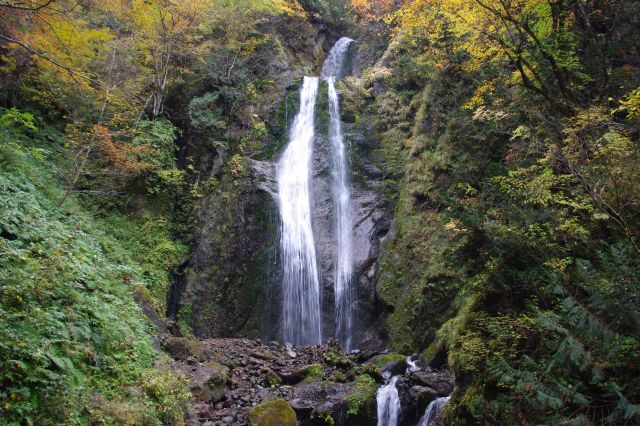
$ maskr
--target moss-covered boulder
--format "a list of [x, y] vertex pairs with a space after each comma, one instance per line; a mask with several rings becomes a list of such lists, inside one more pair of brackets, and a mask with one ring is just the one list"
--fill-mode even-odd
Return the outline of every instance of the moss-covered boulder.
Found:
[[229, 368], [215, 361], [211, 361], [206, 364], [207, 368], [211, 371], [211, 376], [207, 383], [211, 391], [211, 401], [220, 401], [224, 396], [225, 387], [229, 380], [230, 372]]
[[309, 378], [313, 379], [317, 378], [321, 378], [324, 374], [324, 370], [320, 364], [312, 364], [310, 365], [304, 366], [293, 370], [280, 372], [280, 376], [283, 382], [287, 384], [295, 384]]
[[406, 356], [396, 353], [389, 353], [385, 354], [379, 355], [371, 359], [369, 362], [377, 366], [383, 372], [387, 372], [392, 375], [396, 375], [404, 373], [407, 367]]
[[213, 360], [227, 366], [233, 367], [233, 362], [216, 352], [208, 348], [197, 340], [181, 337], [171, 336], [164, 340], [162, 345], [165, 351], [172, 357], [177, 360], [184, 361], [191, 356], [200, 362], [207, 362]]
[[295, 412], [287, 402], [283, 399], [272, 400], [258, 405], [251, 409], [249, 413], [249, 422], [251, 426], [295, 426], [297, 421]]
[[210, 361], [204, 364], [199, 364], [194, 367], [185, 367], [184, 373], [189, 376], [189, 387], [193, 395], [198, 399], [209, 403], [218, 402], [224, 398], [225, 390], [230, 376], [230, 372], [229, 368], [215, 361]]
[[346, 408], [347, 424], [353, 424], [364, 425], [376, 423], [376, 396], [378, 385], [376, 381], [370, 376], [366, 374], [356, 378], [353, 389], [346, 397]]

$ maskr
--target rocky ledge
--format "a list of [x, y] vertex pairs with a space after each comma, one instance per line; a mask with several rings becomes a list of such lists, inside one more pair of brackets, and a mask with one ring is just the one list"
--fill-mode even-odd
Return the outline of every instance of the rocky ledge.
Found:
[[376, 391], [390, 375], [400, 375], [397, 386], [402, 406], [400, 424], [416, 424], [429, 402], [438, 397], [450, 394], [454, 384], [453, 377], [446, 371], [432, 371], [418, 367], [408, 368], [405, 355], [389, 353], [376, 353], [357, 350], [342, 354], [337, 344], [308, 347], [294, 347], [273, 342], [243, 339], [210, 339], [201, 341], [178, 337], [167, 337], [163, 342], [163, 347], [172, 358], [174, 368], [188, 378], [193, 399], [189, 415], [189, 425], [325, 425], [376, 425]]

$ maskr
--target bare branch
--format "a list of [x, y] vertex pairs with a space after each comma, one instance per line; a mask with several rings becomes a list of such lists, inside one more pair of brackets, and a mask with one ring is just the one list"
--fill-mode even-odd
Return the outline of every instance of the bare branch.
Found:
[[0, 7], [24, 11], [33, 12], [38, 11], [47, 7], [52, 4], [56, 0], [48, 0], [43, 3], [35, 6], [26, 6], [24, 2], [15, 2], [15, 3], [4, 1], [0, 1]]

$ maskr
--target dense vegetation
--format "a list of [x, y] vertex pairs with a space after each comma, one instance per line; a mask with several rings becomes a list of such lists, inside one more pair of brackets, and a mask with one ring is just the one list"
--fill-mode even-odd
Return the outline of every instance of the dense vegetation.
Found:
[[[293, 107], [296, 95], [279, 79], [282, 65], [312, 74], [319, 66], [316, 47], [300, 36], [312, 24], [357, 35], [361, 55], [360, 74], [339, 83], [345, 113], [377, 143], [370, 154], [383, 171], [384, 190], [395, 206], [394, 224], [383, 248], [377, 275], [388, 343], [401, 353], [419, 352], [435, 366], [449, 365], [456, 377], [456, 387], [444, 419], [449, 424], [640, 424], [640, 195], [640, 5], [634, 0], [365, 0], [233, 1], [227, 0], [45, 1], [4, 0], [0, 10], [0, 424], [182, 424], [189, 397], [184, 378], [174, 372], [154, 341], [155, 329], [141, 308], [164, 320], [167, 290], [193, 248], [197, 212], [213, 215], [208, 232], [226, 267], [207, 278], [246, 298], [233, 284], [254, 273], [237, 266], [239, 233], [255, 233], [255, 222], [243, 229], [235, 221], [254, 206], [242, 199], [248, 180], [245, 158], [270, 159], [282, 144], [286, 126], [279, 109]], [[220, 323], [212, 326], [186, 304], [173, 328], [188, 336], [192, 327], [229, 333], [228, 298], [202, 289], [185, 297]], [[374, 389], [365, 374], [350, 402], [355, 414]], [[215, 208], [200, 209], [206, 197]]]
[[[166, 310], [166, 295], [173, 275], [185, 258], [193, 231], [192, 216], [198, 200], [215, 186], [215, 179], [203, 179], [187, 152], [220, 157], [249, 148], [265, 124], [255, 120], [249, 109], [269, 94], [272, 76], [257, 73], [261, 65], [260, 53], [275, 48], [266, 28], [273, 19], [307, 19], [307, 13], [299, 4], [277, 0], [253, 1], [31, 1], [0, 1], [0, 212], [0, 424], [183, 424], [189, 398], [184, 379], [172, 371], [154, 343], [155, 330], [140, 307], [163, 320]], [[323, 2], [310, 2], [309, 13], [336, 14]], [[183, 324], [182, 333], [189, 333], [188, 325]]]
[[[441, 362], [445, 353], [458, 383], [446, 420], [454, 424], [482, 423], [501, 424], [619, 424], [640, 422], [639, 262], [639, 108], [638, 3], [630, 1], [581, 1], [495, 0], [453, 1], [421, 0], [394, 10], [392, 1], [355, 1], [363, 26], [383, 19], [392, 30], [392, 43], [382, 60], [359, 80], [346, 84], [361, 101], [355, 109], [372, 111], [382, 146], [396, 147], [398, 161], [387, 161], [391, 172], [403, 173], [397, 203], [397, 237], [388, 243], [391, 254], [383, 266], [382, 298], [395, 309], [386, 323], [394, 345], [402, 350], [428, 346], [423, 357]], [[374, 99], [358, 92], [358, 84], [378, 93]]]

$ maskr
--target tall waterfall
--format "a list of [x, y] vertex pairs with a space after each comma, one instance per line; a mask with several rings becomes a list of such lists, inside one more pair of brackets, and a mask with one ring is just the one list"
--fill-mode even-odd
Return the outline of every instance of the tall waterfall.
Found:
[[319, 83], [318, 77], [305, 77], [300, 94], [300, 108], [289, 134], [289, 143], [277, 166], [277, 179], [281, 220], [281, 241], [283, 265], [283, 300], [284, 338], [285, 342], [297, 345], [309, 345], [320, 344], [322, 340], [321, 323], [320, 286], [314, 237], [312, 230], [310, 188], [312, 151], [315, 132], [315, 107]]
[[323, 66], [322, 77], [328, 82], [328, 90], [330, 121], [330, 128], [329, 133], [332, 151], [332, 170], [333, 184], [332, 191], [335, 209], [335, 232], [337, 243], [337, 257], [335, 262], [334, 279], [335, 309], [335, 337], [341, 342], [343, 349], [347, 350], [351, 349], [351, 341], [353, 334], [353, 313], [354, 291], [352, 283], [352, 236], [351, 203], [346, 154], [342, 129], [338, 94], [335, 87], [335, 81], [346, 74], [346, 59], [352, 40], [343, 36], [333, 47]]
[[400, 412], [400, 403], [398, 391], [396, 387], [396, 382], [400, 376], [394, 376], [386, 385], [379, 388], [376, 395], [377, 409], [377, 426], [397, 426], [398, 417]]

